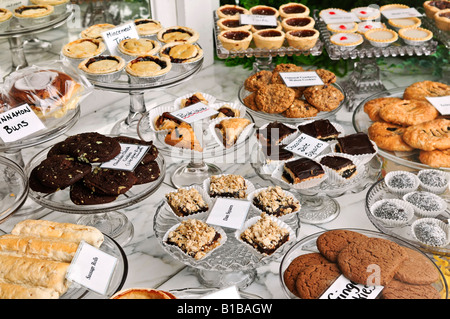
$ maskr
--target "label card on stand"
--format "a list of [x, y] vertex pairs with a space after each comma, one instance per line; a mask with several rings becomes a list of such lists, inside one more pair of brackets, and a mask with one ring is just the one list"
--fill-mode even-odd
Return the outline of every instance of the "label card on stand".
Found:
[[225, 227], [227, 228], [238, 229], [242, 228], [250, 207], [250, 202], [246, 201], [226, 198], [217, 198], [217, 199], [206, 221], [209, 224]]
[[312, 71], [308, 71], [304, 72], [281, 72], [279, 73], [286, 86], [291, 87], [302, 87], [320, 85], [324, 85], [324, 83], [317, 73], [318, 72]]
[[312, 159], [316, 157], [324, 151], [329, 145], [329, 144], [306, 134], [303, 133], [292, 142], [283, 148], [294, 153], [298, 155]]
[[383, 289], [383, 286], [367, 286], [352, 282], [342, 275], [337, 278], [329, 288], [321, 295], [319, 299], [375, 299]]
[[417, 9], [413, 8], [404, 8], [406, 9], [401, 9], [383, 10], [382, 12], [383, 16], [387, 19], [395, 19], [404, 18], [417, 17], [421, 17], [422, 15]]
[[189, 124], [196, 122], [214, 115], [215, 115], [219, 112], [209, 107], [205, 103], [199, 102], [194, 104], [176, 111], [172, 112], [171, 111], [171, 115]]
[[345, 23], [360, 22], [361, 20], [352, 12], [343, 12], [337, 11], [333, 14], [325, 14], [321, 17], [324, 21], [326, 24]]
[[77, 251], [71, 263], [68, 271], [66, 277], [68, 280], [76, 283], [88, 289], [103, 295], [105, 295], [118, 260], [114, 257], [87, 243], [82, 241], [79, 246]]
[[120, 143], [121, 147], [121, 151], [119, 155], [107, 162], [102, 163], [99, 167], [103, 168], [128, 171], [133, 171], [140, 162], [149, 149], [149, 146], [143, 145], [134, 144]]
[[19, 140], [34, 133], [46, 128], [43, 123], [36, 114], [30, 107], [27, 103], [7, 111], [0, 114], [0, 137], [5, 143], [12, 142]]
[[121, 41], [125, 39], [139, 38], [139, 36], [135, 26], [134, 22], [129, 22], [106, 31], [102, 32], [102, 37], [108, 49], [112, 55], [118, 55], [118, 46]]
[[439, 111], [441, 115], [449, 115], [450, 113], [450, 96], [443, 96], [439, 97], [426, 97], [427, 100]]
[[275, 16], [261, 15], [240, 14], [242, 15], [239, 15], [240, 24], [243, 25], [251, 25], [268, 26], [272, 26], [276, 27], [277, 25], [277, 20]]

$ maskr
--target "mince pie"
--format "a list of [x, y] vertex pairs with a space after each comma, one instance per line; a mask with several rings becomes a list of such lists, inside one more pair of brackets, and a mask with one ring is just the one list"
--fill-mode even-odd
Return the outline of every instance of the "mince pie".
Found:
[[199, 37], [199, 33], [194, 29], [182, 26], [175, 26], [173, 27], [165, 28], [161, 30], [157, 33], [157, 37], [159, 41], [166, 44], [168, 43], [178, 41], [176, 42], [194, 43], [198, 41]]
[[171, 61], [171, 62], [175, 64], [180, 63], [189, 63], [194, 62], [200, 60], [203, 56], [203, 51], [201, 47], [197, 44], [183, 43], [172, 42], [165, 45], [161, 48], [160, 55], [168, 57]]
[[103, 53], [106, 49], [106, 45], [102, 41], [94, 39], [85, 39], [81, 38], [83, 39], [78, 39], [64, 45], [62, 49], [62, 54], [67, 57], [73, 59], [83, 59], [97, 56]]
[[125, 39], [121, 41], [118, 46], [119, 52], [123, 54], [123, 55], [132, 59], [138, 57], [142, 55], [154, 55], [158, 54], [161, 47], [157, 41], [146, 38], [133, 38], [131, 39]]
[[160, 22], [156, 20], [152, 19], [136, 19], [134, 21], [138, 34], [143, 37], [148, 36], [156, 35], [162, 28], [162, 26]]
[[95, 39], [102, 40], [102, 33], [113, 28], [115, 28], [115, 25], [106, 23], [102, 23], [104, 24], [96, 24], [89, 27], [81, 32], [81, 36], [82, 38]]

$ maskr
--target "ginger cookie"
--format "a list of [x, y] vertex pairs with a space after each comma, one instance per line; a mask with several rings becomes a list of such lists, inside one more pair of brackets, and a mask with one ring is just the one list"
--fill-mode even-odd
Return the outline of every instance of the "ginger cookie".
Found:
[[244, 82], [244, 87], [247, 91], [254, 92], [258, 91], [260, 88], [270, 83], [272, 75], [272, 72], [267, 70], [262, 70], [260, 71], [255, 73], [247, 78]]
[[381, 108], [378, 113], [379, 117], [383, 120], [387, 122], [403, 126], [408, 126], [415, 125], [434, 120], [438, 117], [439, 113], [435, 107], [429, 103], [424, 101], [412, 100], [402, 100], [400, 101], [391, 103]]
[[450, 120], [441, 118], [435, 120], [420, 124], [411, 126], [406, 129], [403, 135], [403, 140], [409, 145], [414, 148], [426, 151], [441, 150], [445, 150], [450, 148]]
[[299, 297], [298, 293], [296, 289], [296, 282], [298, 274], [307, 267], [316, 265], [329, 263], [329, 261], [319, 253], [306, 253], [308, 254], [301, 255], [292, 260], [288, 267], [286, 269], [283, 274], [283, 279], [285, 283], [287, 288], [295, 295]]
[[383, 299], [441, 299], [439, 292], [433, 286], [429, 285], [417, 285], [405, 283], [395, 280], [391, 280], [383, 289], [381, 294]]
[[338, 89], [332, 86], [322, 85], [324, 86], [313, 86], [309, 87], [304, 90], [303, 95], [307, 102], [318, 109], [320, 111], [331, 111], [337, 108], [341, 103], [344, 99], [343, 93]]
[[294, 101], [295, 95], [295, 91], [282, 84], [269, 84], [260, 89], [256, 94], [255, 100], [256, 104], [261, 111], [268, 113], [276, 114], [281, 113], [291, 106]]
[[396, 273], [394, 278], [399, 281], [406, 283], [420, 285], [431, 284], [439, 280], [440, 275], [437, 269], [433, 263], [426, 257], [421, 253], [412, 249], [404, 247], [408, 256], [406, 260], [402, 263]]
[[369, 238], [362, 234], [353, 231], [337, 229], [335, 230], [326, 231], [317, 238], [316, 243], [317, 247], [319, 251], [325, 258], [331, 262], [337, 262], [337, 257], [340, 251], [351, 243], [356, 241], [365, 240]]
[[426, 97], [437, 97], [450, 95], [450, 85], [438, 82], [432, 81], [420, 81], [413, 84], [409, 86], [404, 90], [403, 99], [412, 100], [427, 101]]
[[419, 155], [419, 159], [421, 163], [437, 168], [442, 167], [450, 167], [450, 148], [445, 150], [421, 151], [420, 151]]
[[398, 102], [402, 100], [401, 99], [396, 97], [384, 97], [380, 98], [376, 98], [369, 101], [365, 103], [363, 108], [365, 113], [367, 113], [367, 114], [372, 121], [381, 121], [381, 119], [378, 114], [380, 109], [386, 105], [388, 105], [394, 102]]
[[368, 135], [371, 140], [376, 143], [378, 147], [384, 150], [391, 151], [411, 151], [415, 149], [409, 145], [403, 140], [403, 136], [405, 129], [404, 127], [398, 125], [385, 122], [374, 122], [368, 129]]
[[310, 104], [304, 100], [295, 99], [291, 106], [282, 113], [282, 115], [288, 118], [304, 118], [315, 117], [319, 112], [319, 110], [314, 107]]
[[395, 242], [380, 238], [369, 238], [363, 241], [358, 241], [351, 243], [341, 250], [338, 256], [337, 261], [339, 268], [346, 278], [357, 283], [364, 285], [378, 285], [385, 286], [393, 279], [399, 267], [408, 256], [405, 249]]
[[341, 275], [341, 272], [336, 264], [332, 263], [323, 264], [312, 266], [307, 267], [300, 272], [297, 277], [296, 283], [296, 287], [299, 297], [303, 299], [317, 299], [325, 292], [327, 288], [331, 286], [334, 281]]

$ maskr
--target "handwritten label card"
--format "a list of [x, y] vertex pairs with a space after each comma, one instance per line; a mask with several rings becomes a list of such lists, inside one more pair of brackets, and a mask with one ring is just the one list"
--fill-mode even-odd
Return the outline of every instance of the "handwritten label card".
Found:
[[395, 19], [404, 18], [417, 17], [421, 17], [422, 15], [421, 13], [416, 10], [418, 9], [412, 8], [404, 8], [406, 9], [401, 9], [383, 10], [382, 12], [383, 16], [387, 19]]
[[16, 141], [46, 128], [45, 126], [28, 104], [25, 104], [7, 111], [0, 114], [0, 138], [6, 143]]
[[139, 164], [144, 156], [149, 150], [149, 146], [134, 144], [120, 143], [121, 147], [121, 151], [119, 155], [107, 162], [102, 163], [101, 168], [106, 168], [110, 169], [130, 171], [134, 171], [135, 167]]
[[259, 15], [240, 14], [239, 17], [241, 26], [242, 25], [251, 25], [268, 26], [272, 26], [276, 27], [277, 25], [277, 20], [275, 16]]
[[171, 115], [189, 124], [193, 123], [216, 114], [219, 112], [209, 107], [205, 103], [199, 102], [194, 104], [176, 111], [172, 112], [171, 111]]
[[301, 135], [288, 145], [283, 148], [290, 151], [298, 155], [312, 159], [316, 157], [327, 148], [329, 144], [313, 137], [303, 133]]
[[450, 96], [443, 96], [439, 97], [426, 97], [426, 98], [441, 114], [442, 115], [446, 115], [450, 114]]
[[286, 86], [291, 87], [303, 87], [308, 86], [323, 85], [324, 83], [317, 73], [318, 72], [312, 71], [308, 71], [304, 72], [281, 72], [279, 73]]
[[93, 246], [82, 241], [79, 246], [77, 251], [72, 261], [66, 276], [68, 280], [79, 284], [88, 289], [103, 295], [106, 294], [112, 275], [117, 263], [117, 258], [108, 254]]
[[238, 229], [242, 228], [250, 207], [250, 202], [246, 201], [224, 198], [217, 198], [217, 199], [206, 221], [208, 224], [225, 227], [227, 228]]
[[102, 32], [102, 37], [107, 47], [111, 54], [116, 55], [119, 53], [117, 48], [120, 42], [125, 39], [139, 38], [139, 36], [135, 26], [134, 22], [130, 22], [125, 24], [124, 24], [106, 31]]
[[321, 296], [319, 299], [375, 299], [379, 294], [383, 288], [382, 286], [367, 286], [352, 282], [345, 277], [346, 276], [340, 275], [336, 280]]
[[322, 18], [326, 24], [345, 23], [360, 22], [361, 20], [354, 13], [350, 12], [343, 12], [337, 11], [333, 14], [323, 14]]

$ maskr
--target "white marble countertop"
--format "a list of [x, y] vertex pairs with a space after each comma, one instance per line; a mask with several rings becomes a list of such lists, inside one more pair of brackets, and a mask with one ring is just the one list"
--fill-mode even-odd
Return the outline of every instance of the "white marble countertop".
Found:
[[[165, 158], [167, 165], [167, 173], [164, 182], [156, 192], [144, 200], [123, 210], [134, 226], [134, 237], [123, 247], [128, 259], [128, 274], [123, 288], [136, 287], [160, 288], [166, 290], [190, 287], [203, 287], [199, 281], [194, 269], [173, 258], [165, 252], [153, 234], [153, 216], [165, 193], [174, 189], [169, 178], [176, 165], [170, 158]], [[147, 109], [151, 108], [190, 92], [197, 91], [206, 92], [223, 101], [238, 101], [238, 89], [251, 71], [239, 67], [227, 67], [219, 61], [205, 68], [189, 81], [177, 86], [164, 90], [145, 92], [145, 98]], [[102, 133], [109, 133], [113, 125], [127, 115], [129, 104], [129, 96], [125, 94], [96, 90], [81, 103], [81, 118], [69, 131], [58, 139], [81, 132], [96, 131]], [[327, 223], [317, 225], [301, 224], [298, 239], [320, 231], [338, 228], [354, 228], [376, 230], [367, 217], [364, 208], [365, 191], [355, 194], [349, 194], [337, 198], [340, 208], [340, 213], [337, 218]], [[266, 299], [286, 298], [281, 286], [279, 275], [280, 260], [278, 259], [256, 269], [257, 276], [251, 284], [242, 290], [254, 294]], [[51, 40], [54, 47], [50, 52], [27, 54], [28, 63], [58, 58], [60, 48], [72, 35], [67, 29], [61, 28], [56, 31], [40, 34], [39, 38]], [[7, 233], [18, 220], [32, 217], [63, 221], [75, 222], [81, 216], [45, 210], [27, 216], [20, 209], [15, 215], [0, 226]], [[419, 80], [436, 80], [430, 75], [413, 76], [388, 73], [382, 73], [383, 83], [388, 88], [405, 86]], [[236, 172], [258, 183], [265, 184], [256, 174], [252, 166], [247, 163], [225, 165], [224, 172]], [[4, 39], [0, 44], [1, 53], [0, 64], [0, 74], [7, 74], [10, 63], [10, 57], [8, 53], [8, 43]], [[342, 124], [350, 133], [353, 129], [350, 122], [351, 113], [342, 108], [336, 116], [335, 120]], [[52, 145], [55, 141], [21, 151], [26, 162], [42, 147]], [[89, 298], [105, 298], [93, 293]]]

